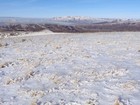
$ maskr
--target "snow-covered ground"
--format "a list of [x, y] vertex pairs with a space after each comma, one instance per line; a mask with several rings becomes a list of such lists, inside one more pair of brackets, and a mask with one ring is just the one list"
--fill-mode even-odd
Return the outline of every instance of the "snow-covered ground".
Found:
[[2, 39], [0, 39], [0, 105], [140, 105], [140, 32], [133, 32], [131, 33], [127, 32], [122, 33], [116, 32], [112, 33], [102, 33], [80, 34], [53, 34], [34, 36], [13, 37]]
[[[46, 30], [35, 32], [15, 32], [17, 31], [13, 32], [0, 32], [0, 39], [10, 37], [17, 37], [30, 36], [36, 36], [50, 34], [55, 34], [51, 31], [46, 29]], [[58, 34], [60, 33], [55, 33]], [[12, 34], [12, 35], [11, 36], [11, 34]]]

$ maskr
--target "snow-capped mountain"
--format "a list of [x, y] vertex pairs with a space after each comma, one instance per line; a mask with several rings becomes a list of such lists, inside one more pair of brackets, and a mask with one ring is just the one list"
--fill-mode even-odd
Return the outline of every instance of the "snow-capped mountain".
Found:
[[104, 21], [110, 22], [116, 20], [116, 19], [102, 18], [95, 18], [91, 17], [79, 16], [66, 16], [64, 17], [54, 17], [50, 20], [59, 21], [72, 22], [90, 22], [94, 23], [99, 22], [106, 22]]
[[52, 18], [53, 20], [62, 21], [75, 20], [92, 20], [94, 18], [89, 17], [77, 16], [67, 16], [63, 17], [54, 17]]

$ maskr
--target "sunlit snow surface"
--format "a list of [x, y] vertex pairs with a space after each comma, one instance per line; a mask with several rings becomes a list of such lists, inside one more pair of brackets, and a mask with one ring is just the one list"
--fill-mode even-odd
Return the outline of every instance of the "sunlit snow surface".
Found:
[[0, 105], [114, 105], [115, 100], [118, 98], [125, 105], [140, 105], [140, 33], [128, 33], [130, 32], [120, 33], [107, 33], [73, 34], [51, 34], [40, 36], [14, 37], [12, 38], [0, 39], [0, 101]]

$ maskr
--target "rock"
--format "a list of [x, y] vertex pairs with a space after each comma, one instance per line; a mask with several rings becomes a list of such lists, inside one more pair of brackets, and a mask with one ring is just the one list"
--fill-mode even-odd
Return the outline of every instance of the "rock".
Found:
[[0, 44], [0, 48], [1, 47], [4, 45]]

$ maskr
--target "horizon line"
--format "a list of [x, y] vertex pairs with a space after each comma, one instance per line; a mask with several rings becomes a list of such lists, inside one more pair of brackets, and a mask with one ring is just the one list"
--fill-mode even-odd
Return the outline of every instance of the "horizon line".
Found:
[[75, 16], [77, 15], [73, 16], [68, 16], [70, 15], [66, 16], [58, 16], [44, 17], [30, 17], [26, 16], [28, 17], [22, 16], [0, 16], [0, 18], [23, 18], [27, 19], [25, 18], [29, 19], [27, 18], [34, 19], [49, 19], [53, 18], [66, 17], [83, 17], [87, 18], [85, 17], [90, 18], [94, 18], [107, 19], [140, 19], [140, 18], [127, 18], [121, 17], [123, 18], [119, 17], [101, 17], [87, 16]]

